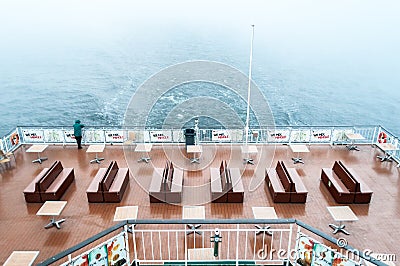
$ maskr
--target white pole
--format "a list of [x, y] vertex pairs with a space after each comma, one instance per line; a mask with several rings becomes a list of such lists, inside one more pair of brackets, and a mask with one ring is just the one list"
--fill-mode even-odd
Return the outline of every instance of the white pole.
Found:
[[251, 84], [252, 66], [253, 47], [254, 33], [254, 25], [250, 25], [252, 26], [251, 47], [250, 52], [249, 73], [248, 86], [247, 108], [246, 118], [245, 135], [245, 144], [247, 147], [248, 140], [249, 126], [250, 100]]

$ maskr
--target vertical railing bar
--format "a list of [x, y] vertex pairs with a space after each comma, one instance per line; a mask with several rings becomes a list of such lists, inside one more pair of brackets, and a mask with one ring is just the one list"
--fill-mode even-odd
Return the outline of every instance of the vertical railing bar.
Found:
[[[271, 251], [274, 247], [273, 245], [274, 243], [274, 231], [271, 231], [272, 235], [271, 233], [271, 249], [270, 249]], [[273, 260], [272, 256], [270, 259]]]
[[187, 232], [186, 232], [187, 230], [185, 226], [184, 237], [184, 246], [185, 244], [184, 251], [184, 256], [185, 266], [187, 266], [188, 261], [187, 256]]
[[146, 260], [146, 254], [144, 240], [144, 232], [143, 231], [141, 232], [142, 236], [142, 248], [143, 250], [144, 260]]
[[282, 245], [283, 231], [280, 231], [280, 236], [279, 247], [279, 251], [281, 249]]
[[133, 227], [133, 224], [132, 227], [132, 235], [134, 250], [134, 260], [136, 263], [137, 259], [137, 253], [136, 238], [136, 233]]
[[240, 227], [239, 229], [239, 224], [237, 224], [237, 231], [236, 229], [237, 233], [236, 246], [236, 265], [238, 266], [239, 264], [239, 259], [238, 261], [239, 253], [239, 231]]
[[179, 260], [179, 256], [178, 252], [179, 248], [178, 235], [178, 231], [176, 231], [176, 260]]
[[228, 231], [228, 243], [227, 241], [228, 245], [227, 250], [226, 259], [229, 259], [230, 247], [230, 232], [232, 231], [228, 230], [227, 233]]
[[150, 231], [151, 241], [151, 246], [152, 256], [152, 260], [154, 260], [154, 251], [153, 240], [152, 235], [153, 231]]
[[[125, 225], [124, 227], [125, 233], [124, 231], [124, 236], [126, 245], [126, 249], [128, 256], [128, 261], [130, 264], [130, 257], [131, 259], [129, 245], [128, 232], [127, 230], [130, 225]], [[132, 234], [134, 233], [132, 229]]]
[[246, 231], [245, 234], [245, 255], [244, 260], [248, 259], [247, 258], [247, 244], [248, 240], [247, 242], [248, 236], [248, 231]]
[[163, 260], [162, 253], [162, 242], [161, 237], [161, 233], [159, 230], [158, 234], [159, 232], [158, 236], [159, 234], [159, 243], [160, 255], [160, 259]]
[[253, 256], [253, 260], [255, 260], [256, 250], [256, 246], [257, 238], [256, 231], [254, 231], [254, 241]]
[[288, 249], [288, 261], [290, 260], [291, 254], [292, 254], [290, 250], [292, 249], [290, 249], [291, 245], [292, 237], [293, 224], [290, 224], [290, 228], [289, 237], [287, 251]]
[[171, 256], [170, 251], [170, 231], [168, 231], [167, 237], [168, 241], [167, 239], [168, 243], [168, 259], [170, 262], [171, 259], [170, 254]]

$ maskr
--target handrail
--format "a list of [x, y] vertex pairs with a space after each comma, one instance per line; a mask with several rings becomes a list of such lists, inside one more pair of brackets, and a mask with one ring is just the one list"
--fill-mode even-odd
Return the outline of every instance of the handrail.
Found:
[[[230, 224], [234, 225], [243, 224], [295, 224], [315, 234], [332, 243], [337, 244], [338, 240], [323, 232], [299, 220], [291, 218], [293, 219], [203, 219], [187, 219], [183, 220], [173, 219], [169, 220], [169, 219], [154, 220], [150, 219], [132, 220], [123, 221], [93, 236], [86, 240], [43, 261], [38, 264], [40, 266], [46, 266], [56, 262], [61, 259], [81, 249], [99, 239], [125, 226], [135, 224], [158, 224], [162, 225], [169, 224], [180, 224], [184, 225], [189, 224]], [[388, 265], [371, 257], [349, 245], [342, 247], [342, 248], [351, 252], [362, 258], [379, 266], [388, 266]]]

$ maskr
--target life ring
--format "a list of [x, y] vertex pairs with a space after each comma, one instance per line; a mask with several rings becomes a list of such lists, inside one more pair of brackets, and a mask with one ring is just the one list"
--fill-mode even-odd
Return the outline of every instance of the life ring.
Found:
[[387, 141], [387, 135], [386, 133], [382, 131], [382, 132], [379, 133], [378, 140], [379, 143], [386, 143]]
[[19, 137], [18, 133], [14, 133], [10, 136], [10, 140], [13, 147], [14, 146], [18, 145], [19, 141]]

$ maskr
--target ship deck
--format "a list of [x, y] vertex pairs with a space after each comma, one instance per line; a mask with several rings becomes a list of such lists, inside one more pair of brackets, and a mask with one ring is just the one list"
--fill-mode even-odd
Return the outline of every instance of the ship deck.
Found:
[[[200, 164], [190, 164], [189, 160], [182, 158], [185, 154], [183, 145], [168, 146], [154, 145], [150, 155], [152, 159], [150, 164], [136, 162], [141, 155], [129, 147], [124, 150], [121, 146], [108, 145], [100, 156], [106, 159], [100, 164], [89, 164], [94, 154], [86, 153], [87, 146], [78, 151], [75, 146], [64, 146], [50, 145], [42, 154], [50, 159], [40, 164], [31, 162], [38, 154], [25, 152], [29, 145], [19, 148], [15, 153], [16, 161], [12, 157], [10, 169], [0, 169], [0, 243], [1, 247], [0, 260], [1, 265], [14, 250], [39, 250], [40, 253], [35, 262], [40, 262], [116, 224], [113, 219], [116, 206], [138, 205], [138, 219], [182, 219], [182, 206], [154, 203], [150, 204], [148, 194], [144, 188], [150, 181], [154, 167], [163, 167], [167, 158], [174, 162], [176, 166], [188, 169], [184, 174], [185, 186], [183, 193], [183, 204], [187, 205], [204, 202], [206, 219], [253, 218], [252, 206], [273, 206], [279, 218], [293, 218], [298, 219], [328, 234], [333, 234], [328, 224], [334, 222], [326, 206], [338, 206], [324, 185], [320, 183], [321, 167], [331, 168], [335, 160], [340, 160], [353, 169], [361, 176], [374, 193], [370, 204], [353, 204], [349, 205], [360, 220], [345, 224], [351, 234], [345, 237], [350, 245], [361, 250], [367, 249], [380, 253], [396, 254], [399, 260], [400, 250], [396, 240], [400, 238], [400, 186], [399, 169], [394, 162], [381, 162], [375, 157], [384, 153], [373, 145], [359, 145], [360, 151], [348, 151], [345, 146], [309, 145], [310, 153], [301, 154], [306, 164], [293, 164], [291, 158], [294, 154], [287, 145], [258, 145], [259, 152], [255, 160], [256, 164], [243, 166], [240, 146], [210, 144], [203, 147]], [[73, 167], [75, 171], [75, 181], [61, 199], [68, 202], [60, 217], [67, 219], [58, 231], [56, 228], [44, 229], [49, 217], [36, 215], [42, 203], [26, 203], [22, 191], [44, 167], [48, 167], [56, 160], [60, 160], [64, 167]], [[290, 167], [295, 167], [309, 192], [306, 204], [274, 204], [263, 180], [265, 167], [275, 167], [278, 160], [282, 160]], [[130, 182], [122, 201], [118, 203], [88, 203], [85, 191], [100, 167], [107, 167], [111, 160], [117, 161], [120, 167], [130, 167]], [[243, 171], [242, 179], [245, 187], [245, 198], [242, 204], [226, 204], [206, 203], [210, 198], [209, 186], [210, 178], [208, 166], [218, 167], [222, 159], [228, 160], [230, 167], [240, 167]], [[197, 190], [193, 187], [204, 187]], [[141, 229], [147, 225], [140, 225]]]

